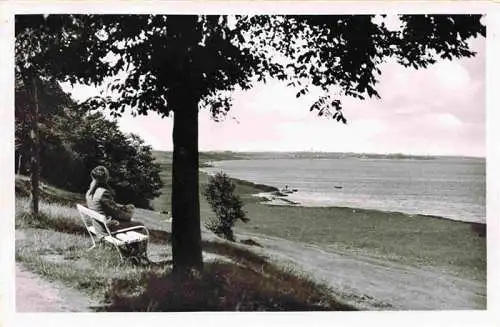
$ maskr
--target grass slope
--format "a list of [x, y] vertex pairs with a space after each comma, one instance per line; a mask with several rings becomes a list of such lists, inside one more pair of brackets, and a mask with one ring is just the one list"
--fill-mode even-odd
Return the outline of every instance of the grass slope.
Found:
[[[265, 258], [254, 253], [243, 247], [223, 242], [203, 241], [204, 257], [209, 253], [215, 254], [217, 259], [206, 260], [203, 272], [181, 278], [171, 274], [170, 245], [171, 234], [165, 229], [155, 229], [154, 226], [162, 226], [160, 215], [149, 212], [149, 220], [156, 218], [157, 222], [150, 225], [151, 238], [149, 252], [163, 259], [147, 266], [135, 266], [126, 261], [121, 262], [116, 252], [108, 246], [101, 246], [88, 252], [90, 242], [74, 204], [67, 205], [69, 193], [47, 186], [41, 191], [41, 198], [52, 202], [41, 201], [40, 206], [41, 214], [36, 219], [29, 214], [29, 200], [24, 196], [23, 179], [16, 179], [16, 261], [48, 279], [63, 281], [66, 285], [83, 291], [95, 299], [102, 301], [102, 305], [94, 310], [101, 311], [221, 311], [243, 310], [247, 311], [334, 310], [354, 310], [350, 306], [340, 303], [332, 294], [328, 287], [293, 272], [274, 265]], [[54, 194], [64, 194], [59, 200]], [[71, 195], [75, 199], [82, 199], [77, 195]]]

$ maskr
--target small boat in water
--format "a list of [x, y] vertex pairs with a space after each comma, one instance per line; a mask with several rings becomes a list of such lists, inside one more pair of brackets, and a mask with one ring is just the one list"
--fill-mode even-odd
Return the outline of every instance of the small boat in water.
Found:
[[291, 189], [287, 186], [289, 185], [285, 185], [285, 188], [281, 189], [281, 193], [288, 194], [290, 194], [298, 191], [298, 189]]
[[335, 189], [341, 189], [344, 187], [342, 186], [334, 186]]

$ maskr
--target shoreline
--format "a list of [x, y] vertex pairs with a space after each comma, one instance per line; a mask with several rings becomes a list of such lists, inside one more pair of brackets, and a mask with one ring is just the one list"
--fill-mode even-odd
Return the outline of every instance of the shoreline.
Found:
[[428, 214], [416, 213], [409, 213], [400, 211], [396, 211], [375, 209], [355, 207], [342, 206], [326, 205], [322, 206], [314, 205], [308, 205], [307, 203], [303, 203], [287, 199], [285, 195], [277, 195], [272, 192], [260, 192], [258, 193], [252, 194], [252, 196], [261, 199], [260, 203], [265, 205], [276, 206], [298, 207], [305, 208], [315, 208], [338, 209], [350, 209], [356, 211], [372, 212], [381, 213], [394, 214], [398, 214], [411, 217], [418, 216], [435, 219], [451, 221], [460, 223], [464, 223], [470, 225], [480, 227], [485, 227], [487, 223], [454, 219], [442, 216]]
[[[470, 225], [487, 226], [486, 214], [484, 217], [475, 218], [483, 221], [474, 220], [474, 217], [467, 219], [460, 219], [463, 217], [447, 217], [442, 215], [443, 213], [436, 214], [430, 213], [408, 212], [395, 210], [374, 208], [365, 208], [346, 205], [342, 206], [326, 203], [328, 204], [319, 204], [308, 202], [307, 199], [302, 199], [292, 196], [296, 193], [292, 193], [290, 199], [287, 194], [282, 194], [280, 188], [266, 184], [258, 183], [230, 176], [229, 177], [237, 185], [241, 185], [247, 187], [252, 187], [258, 190], [250, 195], [256, 198], [260, 198], [262, 204], [277, 206], [305, 207], [310, 208], [347, 208], [357, 210], [365, 210], [383, 213], [397, 213], [410, 216], [419, 216], [428, 218], [441, 219], [452, 221], [468, 223]], [[214, 160], [203, 162], [203, 166], [199, 168], [210, 168], [217, 167], [212, 164], [218, 161]], [[208, 176], [212, 176], [215, 172], [210, 172], [200, 169], [200, 172]]]

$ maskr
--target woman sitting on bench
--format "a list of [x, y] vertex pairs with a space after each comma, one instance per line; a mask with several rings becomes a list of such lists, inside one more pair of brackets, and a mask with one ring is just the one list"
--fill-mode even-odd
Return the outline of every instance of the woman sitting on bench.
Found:
[[[122, 205], [115, 202], [113, 198], [112, 192], [108, 184], [109, 178], [109, 172], [107, 168], [103, 166], [96, 166], [91, 172], [92, 181], [86, 195], [87, 207], [103, 215], [107, 218], [107, 224], [111, 233], [134, 226], [144, 226], [141, 222], [132, 220], [135, 207], [132, 205]], [[132, 256], [137, 257], [138, 261], [144, 260], [148, 262], [147, 255], [147, 242], [133, 243], [131, 248]]]

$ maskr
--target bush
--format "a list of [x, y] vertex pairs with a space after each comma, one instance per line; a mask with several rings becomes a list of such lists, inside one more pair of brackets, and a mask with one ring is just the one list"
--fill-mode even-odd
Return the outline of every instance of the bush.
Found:
[[245, 222], [249, 221], [245, 213], [242, 208], [243, 204], [239, 196], [234, 193], [235, 185], [228, 175], [222, 172], [210, 177], [209, 182], [204, 191], [205, 196], [216, 216], [216, 218], [211, 218], [205, 225], [208, 229], [221, 236], [229, 240], [234, 241], [233, 227], [237, 220]]

